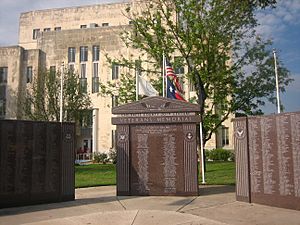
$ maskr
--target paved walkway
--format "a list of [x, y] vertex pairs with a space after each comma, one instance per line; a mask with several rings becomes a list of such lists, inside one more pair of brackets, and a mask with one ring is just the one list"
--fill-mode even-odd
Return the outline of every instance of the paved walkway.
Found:
[[116, 197], [115, 192], [115, 186], [107, 186], [105, 187], [85, 188], [76, 190], [76, 200], [68, 202], [47, 204], [3, 209], [0, 210], [0, 225], [15, 225], [19, 224], [36, 225], [77, 225], [81, 224], [88, 225], [146, 225], [150, 224], [165, 225], [223, 225], [227, 224], [234, 225], [300, 225], [300, 212], [298, 211], [245, 203], [235, 201], [234, 187], [230, 186], [204, 186], [200, 187], [200, 196], [196, 197], [159, 197], [155, 196], [143, 197]]

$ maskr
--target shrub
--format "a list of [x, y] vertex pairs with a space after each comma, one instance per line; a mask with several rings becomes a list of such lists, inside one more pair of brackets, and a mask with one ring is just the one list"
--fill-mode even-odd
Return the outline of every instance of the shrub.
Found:
[[108, 156], [109, 156], [109, 160], [114, 164], [118, 163], [117, 162], [117, 153], [115, 149], [111, 148], [109, 151]]
[[99, 163], [106, 164], [108, 161], [109, 163], [108, 155], [105, 153], [95, 153], [94, 156], [94, 161], [95, 163]]
[[214, 150], [206, 151], [207, 156], [207, 160], [208, 159], [215, 161], [229, 161], [227, 160], [233, 161], [234, 159], [234, 153], [229, 150], [221, 149], [212, 149]]

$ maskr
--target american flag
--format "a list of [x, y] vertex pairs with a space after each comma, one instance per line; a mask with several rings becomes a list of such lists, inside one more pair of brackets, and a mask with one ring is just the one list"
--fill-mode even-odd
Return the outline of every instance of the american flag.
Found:
[[183, 93], [184, 95], [183, 90], [180, 84], [178, 76], [174, 73], [174, 71], [170, 62], [166, 59], [166, 70], [167, 88], [167, 97], [172, 98], [178, 99], [180, 100], [184, 100], [184, 98], [182, 97]]
[[173, 81], [174, 84], [176, 88], [179, 92], [183, 94], [183, 90], [180, 84], [178, 76], [174, 73], [174, 71], [170, 62], [166, 59], [166, 77]]

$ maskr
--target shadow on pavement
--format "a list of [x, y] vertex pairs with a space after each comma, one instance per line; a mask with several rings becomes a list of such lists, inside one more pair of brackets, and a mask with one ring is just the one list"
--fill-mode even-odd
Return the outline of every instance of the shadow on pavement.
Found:
[[233, 185], [221, 185], [211, 186], [201, 185], [199, 188], [199, 196], [213, 195], [216, 194], [230, 193], [234, 193], [235, 191], [235, 186]]
[[73, 201], [59, 202], [54, 203], [42, 204], [24, 206], [0, 209], [0, 216], [11, 215], [23, 214], [24, 213], [41, 211], [46, 210], [56, 209], [72, 207], [77, 207], [83, 205], [95, 204], [100, 203], [107, 203], [114, 202], [117, 200], [116, 196], [103, 196], [105, 197], [91, 198], [85, 198], [77, 199]]

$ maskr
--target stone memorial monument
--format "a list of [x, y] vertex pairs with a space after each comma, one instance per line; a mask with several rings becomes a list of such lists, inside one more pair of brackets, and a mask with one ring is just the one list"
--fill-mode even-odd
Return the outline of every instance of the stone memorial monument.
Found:
[[234, 119], [234, 133], [236, 157], [236, 178], [237, 176], [236, 190], [237, 200], [249, 202], [258, 203], [287, 208], [300, 210], [300, 112], [295, 113], [285, 113], [267, 116], [247, 117], [243, 117]]
[[112, 108], [112, 113], [118, 116], [112, 118], [112, 123], [117, 125], [117, 195], [180, 195], [184, 196], [193, 195], [198, 195], [197, 152], [196, 124], [200, 122], [200, 117], [195, 114], [199, 111], [199, 106], [194, 104], [189, 103], [157, 96], [158, 97], [149, 97], [139, 101]]
[[75, 195], [74, 168], [75, 130], [75, 125], [71, 123], [45, 122], [10, 120], [0, 120], [0, 208], [23, 205], [70, 200], [74, 200]]

